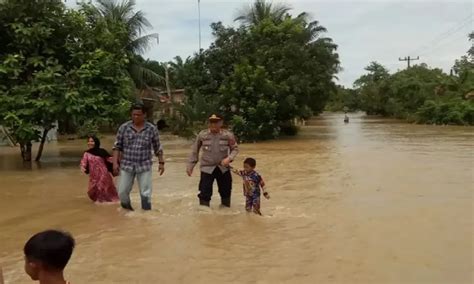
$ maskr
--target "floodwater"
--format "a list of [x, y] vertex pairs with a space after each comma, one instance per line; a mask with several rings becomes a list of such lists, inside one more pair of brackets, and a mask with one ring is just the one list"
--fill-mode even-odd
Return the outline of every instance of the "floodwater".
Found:
[[[210, 210], [201, 210], [197, 205], [198, 175], [190, 178], [185, 175], [185, 163], [190, 147], [190, 142], [175, 137], [163, 136], [167, 162], [165, 176], [154, 175], [153, 211], [125, 213], [115, 205], [95, 205], [88, 200], [86, 193], [88, 179], [78, 170], [78, 161], [86, 145], [84, 141], [71, 141], [47, 144], [43, 164], [26, 168], [20, 161], [18, 149], [0, 147], [0, 263], [4, 269], [6, 283], [32, 283], [23, 272], [22, 246], [31, 234], [44, 229], [57, 228], [71, 231], [77, 240], [77, 247], [66, 271], [67, 278], [73, 283], [388, 283], [473, 283], [473, 173], [473, 128], [412, 125], [390, 120], [353, 115], [349, 124], [345, 125], [341, 114], [326, 114], [309, 122], [297, 138], [262, 143], [242, 145], [237, 167], [246, 156], [256, 157], [258, 169], [266, 180], [271, 199], [262, 201], [263, 217], [245, 213], [240, 181], [235, 178], [232, 209], [220, 209], [217, 191]], [[132, 199], [138, 208], [138, 192], [135, 188]], [[113, 141], [110, 137], [102, 142], [109, 148]]]

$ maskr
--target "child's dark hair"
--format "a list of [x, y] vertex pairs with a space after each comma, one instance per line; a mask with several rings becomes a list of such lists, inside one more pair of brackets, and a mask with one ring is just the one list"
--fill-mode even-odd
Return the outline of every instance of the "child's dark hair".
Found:
[[38, 261], [43, 263], [48, 269], [57, 270], [63, 270], [66, 266], [72, 254], [75, 244], [74, 238], [68, 233], [55, 230], [48, 230], [36, 234], [27, 241], [24, 247], [24, 253], [28, 261]]
[[244, 164], [246, 164], [252, 167], [253, 169], [256, 165], [256, 160], [253, 158], [247, 158], [244, 160]]

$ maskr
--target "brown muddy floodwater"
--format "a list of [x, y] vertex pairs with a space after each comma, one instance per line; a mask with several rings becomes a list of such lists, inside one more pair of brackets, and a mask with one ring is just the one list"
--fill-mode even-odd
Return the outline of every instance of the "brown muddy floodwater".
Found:
[[[198, 208], [196, 200], [198, 177], [188, 178], [185, 174], [185, 163], [191, 142], [168, 136], [162, 137], [167, 160], [166, 174], [162, 177], [154, 176], [153, 212], [124, 213], [115, 205], [95, 205], [88, 200], [86, 193], [88, 179], [78, 170], [78, 163], [86, 141], [72, 141], [47, 144], [43, 164], [27, 169], [19, 161], [18, 149], [0, 147], [0, 263], [4, 268], [6, 283], [32, 283], [23, 272], [22, 246], [31, 234], [47, 228], [58, 228], [71, 231], [77, 240], [77, 247], [66, 271], [67, 278], [74, 283], [473, 283], [473, 128], [412, 125], [389, 120], [352, 115], [350, 124], [345, 125], [341, 114], [326, 114], [309, 122], [297, 138], [263, 143], [242, 145], [237, 165], [247, 156], [256, 157], [258, 169], [266, 179], [272, 199], [262, 201], [263, 217], [245, 214], [239, 179], [235, 179], [232, 209], [218, 209], [218, 198], [213, 200], [212, 210], [203, 211]], [[133, 193], [134, 203], [139, 203], [136, 188]], [[112, 137], [102, 143], [110, 147]]]

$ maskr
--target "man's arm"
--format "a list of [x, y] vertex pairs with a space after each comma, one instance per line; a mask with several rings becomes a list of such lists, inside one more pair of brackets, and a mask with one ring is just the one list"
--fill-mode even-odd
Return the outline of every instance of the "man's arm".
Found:
[[193, 170], [199, 159], [199, 152], [202, 145], [202, 143], [200, 135], [198, 135], [192, 147], [192, 151], [190, 155], [188, 160], [187, 171], [188, 175], [191, 176]]
[[122, 124], [119, 129], [117, 133], [116, 141], [115, 141], [113, 149], [113, 168], [114, 174], [118, 174], [119, 168], [118, 163], [119, 165], [119, 160], [121, 152], [123, 151], [123, 146], [124, 128]]
[[234, 134], [230, 133], [229, 136], [229, 144], [230, 152], [229, 157], [232, 162], [235, 159], [239, 152], [238, 145], [235, 138]]
[[118, 164], [119, 159], [121, 151], [115, 148], [113, 150], [113, 164]]
[[221, 165], [225, 167], [228, 167], [230, 164], [235, 158], [239, 152], [237, 143], [235, 137], [232, 133], [229, 132], [227, 135], [229, 147], [229, 153], [227, 157], [221, 161]]
[[160, 142], [159, 133], [157, 128], [155, 127], [153, 127], [153, 133], [152, 140], [152, 144], [155, 156], [158, 157], [159, 163], [158, 171], [161, 176], [164, 173], [165, 169], [164, 165], [165, 165], [162, 146]]
[[162, 146], [160, 141], [158, 129], [155, 127], [154, 129], [152, 141], [154, 153], [157, 158], [158, 156], [158, 159], [160, 163], [164, 163], [163, 152]]

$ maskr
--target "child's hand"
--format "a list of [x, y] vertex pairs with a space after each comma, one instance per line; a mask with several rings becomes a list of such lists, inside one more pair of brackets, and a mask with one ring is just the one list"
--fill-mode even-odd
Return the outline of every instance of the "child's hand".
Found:
[[268, 192], [264, 192], [263, 194], [266, 199], [270, 199], [270, 194], [269, 196]]
[[230, 171], [235, 174], [239, 176], [242, 176], [240, 171], [237, 169], [232, 168], [234, 167], [229, 167]]

